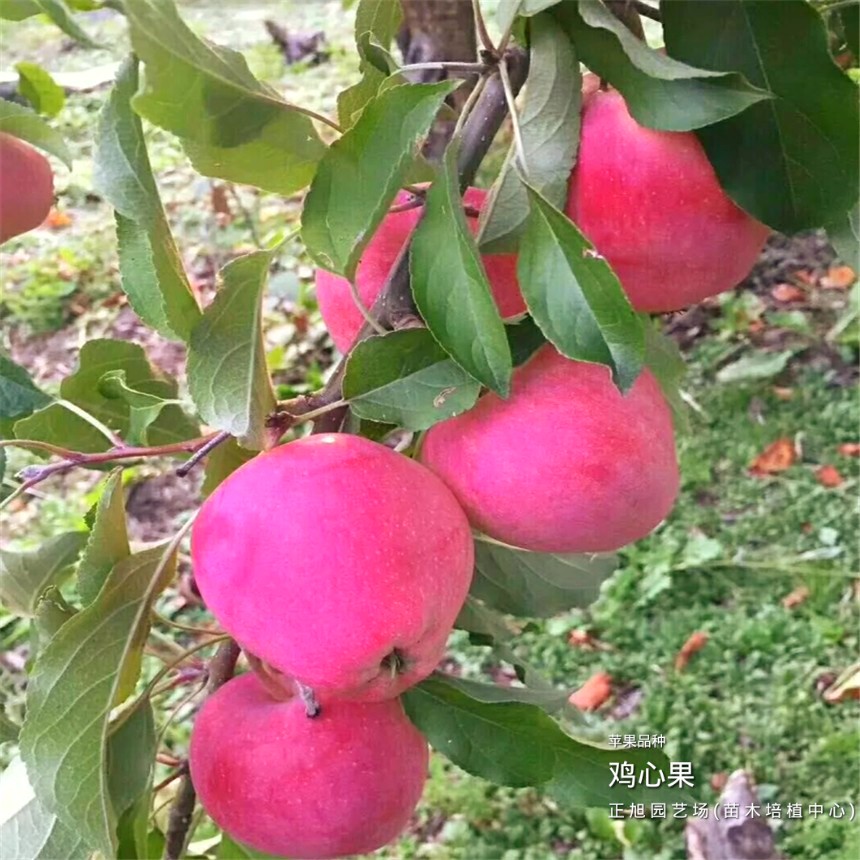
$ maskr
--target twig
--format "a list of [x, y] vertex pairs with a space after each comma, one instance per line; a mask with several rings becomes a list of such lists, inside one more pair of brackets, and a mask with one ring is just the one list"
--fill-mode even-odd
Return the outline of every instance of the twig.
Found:
[[461, 111], [451, 135], [452, 139], [457, 138], [474, 106], [477, 102], [485, 87], [487, 79], [487, 76], [482, 76], [467, 98], [466, 102], [463, 105]]
[[480, 62], [474, 62], [432, 61], [411, 64], [402, 66], [398, 69], [398, 73], [426, 70], [443, 70], [454, 73], [459, 72], [465, 75], [473, 74], [478, 75], [484, 74], [491, 70], [492, 66], [486, 63]]
[[662, 23], [662, 16], [661, 11], [657, 8], [648, 4], [642, 0], [630, 0], [631, 6], [641, 15], [659, 23]]
[[179, 763], [176, 767], [175, 771], [153, 787], [152, 791], [155, 795], [161, 790], [182, 776], [187, 772], [188, 766], [187, 760]]
[[479, 0], [472, 0], [476, 29], [484, 49], [492, 55], [496, 55], [497, 50], [491, 39], [486, 26]]
[[231, 435], [228, 431], [221, 431], [213, 436], [204, 444], [184, 463], [175, 470], [176, 475], [180, 477], [186, 477], [194, 467], [198, 463], [209, 454], [218, 446], [229, 439]]
[[611, 13], [617, 18], [638, 38], [642, 40], [645, 38], [642, 23], [635, 5], [631, 0], [606, 0], [605, 4]]
[[364, 319], [366, 323], [379, 334], [386, 334], [385, 329], [377, 322], [364, 302], [358, 290], [355, 276], [347, 280], [350, 294], [354, 304]]
[[258, 249], [263, 250], [264, 246], [260, 237], [255, 220], [251, 213], [245, 205], [233, 182], [228, 182], [227, 185], [229, 192], [240, 211], [247, 224], [253, 240]]
[[[171, 809], [165, 840], [163, 860], [181, 860], [188, 837], [196, 800], [196, 794], [190, 774], [184, 774]], [[209, 696], [232, 677], [240, 652], [239, 646], [231, 639], [220, 645], [209, 665], [209, 675], [205, 692]]]
[[499, 71], [503, 85], [503, 89], [509, 110], [513, 132], [517, 157], [523, 175], [528, 179], [528, 167], [525, 155], [525, 148], [515, 102], [515, 96], [513, 92], [505, 59], [500, 62]]

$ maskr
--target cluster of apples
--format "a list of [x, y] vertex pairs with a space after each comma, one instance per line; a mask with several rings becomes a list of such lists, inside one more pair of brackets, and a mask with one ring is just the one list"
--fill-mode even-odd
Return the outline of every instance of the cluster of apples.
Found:
[[27, 144], [8, 134], [0, 133], [0, 243], [38, 227], [48, 215], [53, 201], [53, 173], [47, 159]]
[[[431, 427], [422, 441], [417, 461], [367, 439], [345, 434], [312, 435], [262, 454], [232, 473], [206, 501], [193, 528], [192, 556], [199, 589], [216, 618], [250, 655], [257, 672], [231, 680], [206, 702], [195, 722], [190, 751], [191, 774], [206, 811], [232, 836], [258, 850], [298, 858], [333, 857], [370, 851], [393, 839], [407, 823], [420, 797], [427, 770], [428, 744], [408, 720], [397, 696], [434, 670], [469, 588], [474, 560], [472, 528], [506, 544], [541, 553], [610, 551], [643, 537], [668, 514], [680, 485], [671, 414], [655, 378], [646, 370], [626, 395], [619, 394], [606, 367], [568, 360], [548, 344], [515, 372], [509, 399], [485, 393], [471, 411]], [[586, 94], [578, 162], [570, 182], [566, 211], [612, 265], [637, 310], [669, 311], [733, 286], [752, 265], [768, 231], [735, 206], [725, 195], [693, 134], [648, 131], [634, 122], [618, 92], [593, 90]], [[420, 214], [414, 209], [389, 213], [364, 254], [357, 273], [358, 292], [371, 306]], [[337, 346], [347, 351], [363, 323], [345, 281], [324, 271], [317, 274], [320, 309]], [[483, 259], [500, 313], [508, 319], [524, 312], [513, 255], [487, 255]], [[480, 210], [485, 192], [472, 188], [464, 196], [465, 204]]]

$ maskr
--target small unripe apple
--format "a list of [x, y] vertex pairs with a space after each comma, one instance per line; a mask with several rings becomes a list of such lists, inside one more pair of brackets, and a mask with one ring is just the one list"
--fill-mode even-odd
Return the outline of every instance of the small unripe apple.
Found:
[[[397, 257], [419, 221], [421, 207], [386, 215], [364, 252], [356, 272], [356, 286], [361, 299], [368, 308], [374, 304]], [[341, 352], [348, 352], [365, 319], [356, 307], [345, 279], [319, 268], [316, 274], [316, 290], [321, 315], [336, 345]], [[525, 313], [525, 306], [517, 280], [515, 254], [491, 254], [482, 258], [493, 295], [503, 319]], [[463, 197], [464, 204], [478, 210], [483, 206], [487, 191], [472, 187], [466, 190]], [[467, 215], [467, 221], [473, 234], [478, 231], [478, 217]], [[397, 204], [408, 200], [411, 196], [403, 192], [397, 198]]]
[[619, 91], [597, 89], [591, 76], [586, 76], [580, 142], [576, 166], [572, 172], [566, 212], [613, 268], [636, 310], [658, 312], [677, 310], [737, 285], [749, 273], [770, 230], [738, 207], [723, 191], [705, 152], [694, 133], [659, 131], [640, 126], [630, 115]]
[[283, 702], [272, 698], [252, 673], [231, 680], [206, 701], [194, 722], [188, 760], [193, 782], [205, 810], [230, 836], [254, 849], [284, 858], [331, 858], [371, 852], [394, 839], [407, 824], [421, 796], [428, 769], [428, 745], [406, 716], [399, 699], [369, 703], [323, 701], [320, 715], [309, 719], [298, 696]]
[[48, 215], [54, 199], [53, 172], [47, 159], [27, 144], [8, 134], [0, 133], [0, 242], [38, 227]]
[[429, 674], [442, 658], [449, 632], [469, 590], [473, 565], [473, 543], [469, 523], [451, 492], [434, 474], [418, 463], [375, 442], [348, 434], [320, 434], [294, 441], [254, 458], [228, 477], [204, 503], [192, 530], [192, 558], [196, 581], [205, 602], [225, 630], [254, 655], [321, 694], [332, 693], [345, 698], [374, 699], [391, 698]]
[[617, 390], [606, 367], [567, 359], [548, 344], [513, 375], [511, 396], [505, 401], [493, 393], [485, 394], [471, 411], [431, 427], [424, 439], [420, 459], [452, 489], [475, 527], [496, 540], [529, 550], [548, 552], [592, 552], [613, 550], [644, 537], [669, 513], [678, 491], [679, 481], [671, 414], [653, 374], [645, 370], [625, 396]]

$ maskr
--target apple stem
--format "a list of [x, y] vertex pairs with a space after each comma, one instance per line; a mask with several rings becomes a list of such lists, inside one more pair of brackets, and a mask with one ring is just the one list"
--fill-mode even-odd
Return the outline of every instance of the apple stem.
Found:
[[296, 684], [300, 697], [305, 705], [306, 715], [310, 718], [315, 718], [320, 714], [321, 708], [318, 700], [312, 688], [297, 681]]

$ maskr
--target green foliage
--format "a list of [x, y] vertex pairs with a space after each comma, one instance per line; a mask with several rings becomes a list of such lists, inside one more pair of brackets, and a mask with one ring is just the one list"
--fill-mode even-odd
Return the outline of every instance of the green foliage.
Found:
[[54, 81], [49, 72], [37, 64], [26, 62], [19, 62], [14, 66], [19, 75], [18, 89], [22, 96], [27, 99], [37, 112], [51, 117], [55, 116], [62, 108], [65, 102], [65, 94], [62, 88]]
[[632, 386], [643, 365], [645, 350], [645, 339], [642, 321], [632, 308], [614, 272], [572, 222], [533, 189], [529, 188], [530, 213], [521, 245], [518, 266], [519, 282], [530, 313], [544, 334], [561, 353], [573, 359], [603, 364], [612, 368], [614, 381], [623, 392]]
[[34, 111], [10, 101], [0, 99], [0, 131], [14, 136], [59, 158], [67, 167], [71, 168], [72, 161], [70, 152], [61, 135], [53, 129], [40, 117]]
[[0, 419], [12, 419], [25, 416], [50, 402], [50, 397], [36, 387], [25, 369], [0, 352]]
[[350, 279], [354, 278], [360, 256], [404, 182], [413, 164], [416, 144], [426, 135], [443, 100], [454, 88], [454, 84], [447, 82], [439, 84], [398, 85], [382, 92], [369, 103], [358, 121], [335, 142], [322, 159], [304, 204], [302, 215], [302, 238], [311, 257], [322, 267]]
[[39, 14], [43, 14], [67, 35], [83, 45], [89, 47], [97, 47], [97, 45], [75, 20], [71, 11], [63, 0], [0, 0], [0, 18], [17, 21]]
[[577, 3], [563, 2], [551, 10], [570, 36], [580, 61], [622, 93], [632, 116], [644, 126], [671, 131], [689, 131], [732, 116], [769, 97], [767, 91], [752, 86], [740, 74], [713, 72], [687, 65], [653, 50], [640, 41], [597, 0], [581, 0]]
[[[740, 70], [753, 84], [770, 89], [774, 98], [698, 133], [724, 188], [742, 207], [776, 230], [793, 231], [828, 223], [857, 203], [860, 118], [856, 86], [834, 64], [829, 53], [827, 32], [818, 13], [804, 0], [788, 0], [780, 5], [781, 14], [775, 17], [765, 4], [744, 0], [722, 0], [704, 5], [683, 0], [666, 4], [665, 26], [667, 45], [672, 54], [686, 60], [694, 57], [708, 68]], [[713, 37], [716, 27], [724, 36], [717, 41]]]
[[306, 187], [326, 149], [308, 117], [280, 97], [274, 89], [261, 83], [252, 74], [240, 53], [201, 41], [181, 20], [171, 0], [125, 0], [124, 9], [129, 21], [134, 52], [146, 65], [145, 85], [132, 102], [135, 112], [178, 136], [197, 170], [203, 174], [254, 185], [280, 194], [289, 194]]
[[410, 248], [410, 274], [415, 302], [431, 333], [451, 357], [477, 381], [505, 397], [509, 393], [512, 359], [503, 324], [491, 293], [486, 273], [463, 211], [456, 170], [456, 149], [449, 147], [439, 176], [427, 195], [424, 216], [416, 230]]
[[192, 333], [188, 361], [188, 379], [190, 392], [201, 415], [206, 422], [237, 437], [245, 447], [256, 449], [266, 447], [265, 418], [274, 411], [275, 399], [267, 368], [261, 328], [262, 298], [273, 254], [266, 252], [259, 252], [236, 259], [222, 271], [223, 284], [216, 298]]
[[476, 542], [475, 578], [472, 585], [471, 594], [499, 611], [514, 615], [532, 617], [547, 617], [577, 606], [586, 606], [597, 597], [601, 584], [613, 571], [617, 565], [617, 557], [610, 555], [568, 555], [528, 552], [479, 538]]
[[[581, 99], [581, 74], [573, 46], [555, 20], [550, 15], [539, 15], [531, 22], [530, 61], [528, 85], [520, 119], [520, 127], [526, 167], [529, 184], [543, 195], [551, 205], [562, 208], [566, 200], [569, 174], [575, 160], [579, 136]], [[528, 195], [516, 169], [516, 147], [512, 145], [501, 177], [494, 185], [489, 201], [481, 211], [479, 244], [483, 254], [515, 251], [530, 211]]]
[[452, 360], [426, 329], [415, 329], [389, 333], [382, 337], [372, 337], [357, 345], [348, 359], [343, 386], [344, 397], [349, 400], [353, 412], [361, 418], [400, 426], [412, 430], [423, 430], [442, 420], [461, 413], [472, 407], [477, 399], [480, 385]]
[[116, 229], [123, 288], [135, 310], [142, 320], [167, 337], [187, 340], [191, 329], [200, 317], [200, 310], [192, 291], [163, 209], [145, 146], [141, 120], [131, 107], [131, 100], [138, 88], [138, 62], [130, 58], [120, 69], [114, 88], [100, 115], [98, 129], [94, 184], [115, 208]]

